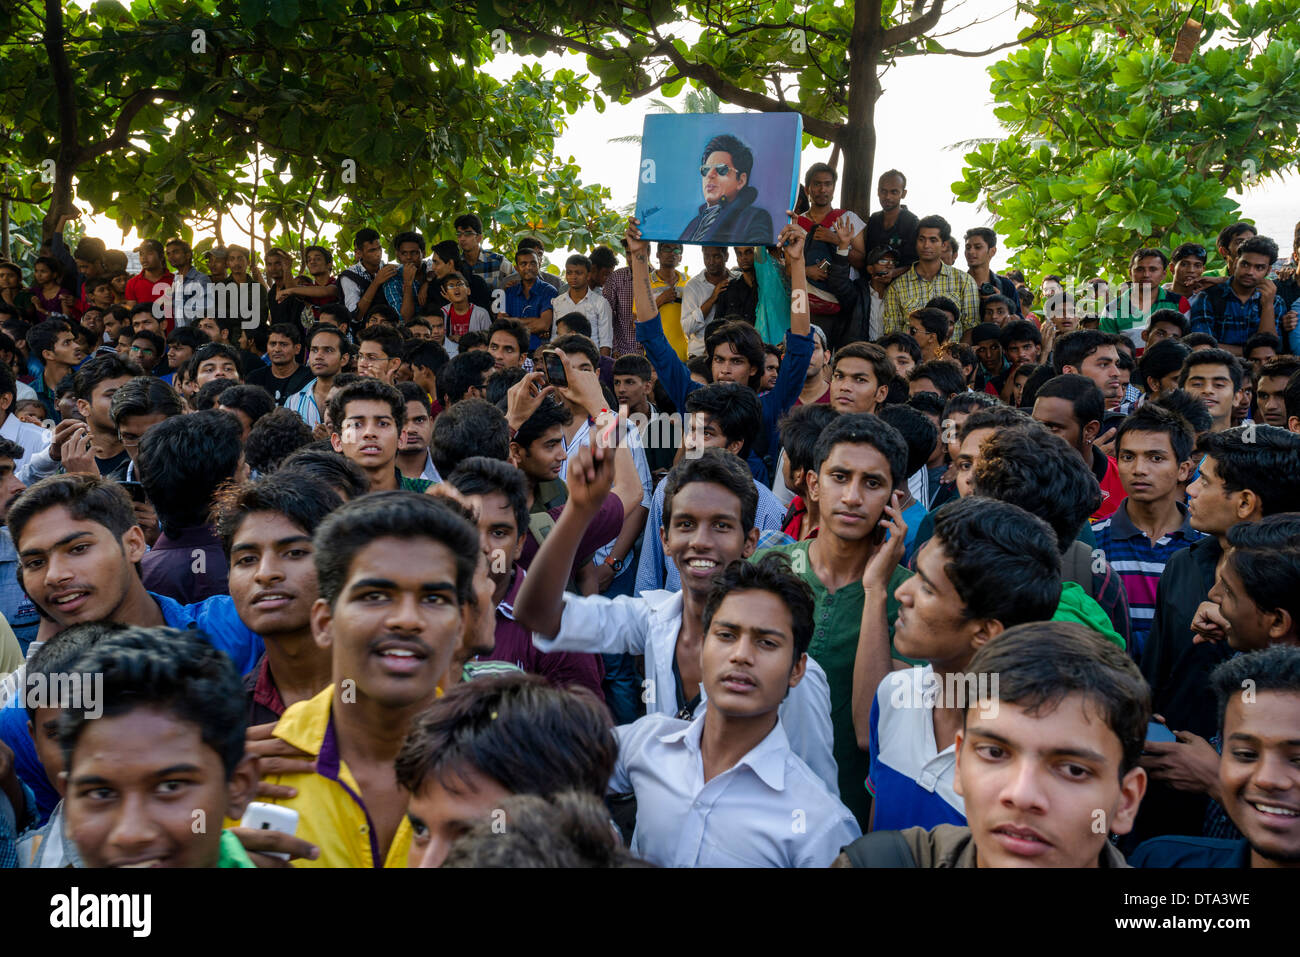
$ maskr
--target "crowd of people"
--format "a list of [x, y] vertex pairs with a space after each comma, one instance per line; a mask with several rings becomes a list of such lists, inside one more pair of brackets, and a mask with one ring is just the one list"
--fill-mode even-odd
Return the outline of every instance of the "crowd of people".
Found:
[[141, 242], [138, 274], [126, 275], [127, 254], [85, 237], [68, 249], [61, 224], [31, 270], [0, 264], [0, 867], [724, 866], [729, 867], [1263, 867], [1300, 865], [1300, 283], [1300, 225], [1289, 261], [1248, 223], [1227, 223], [1211, 245], [1135, 249], [1119, 287], [991, 271], [999, 240], [986, 226], [964, 232], [964, 253], [945, 218], [910, 213], [901, 171], [883, 173], [871, 217], [835, 207], [836, 170], [817, 163], [774, 246], [703, 249], [704, 271], [687, 279], [677, 243], [649, 244], [630, 219], [620, 254], [604, 245], [546, 271], [542, 243], [525, 236], [510, 256], [486, 249], [480, 217], [456, 216], [454, 241], [403, 233], [356, 232], [353, 264], [336, 269], [329, 249], [282, 250], [212, 249], [199, 270], [184, 240]]

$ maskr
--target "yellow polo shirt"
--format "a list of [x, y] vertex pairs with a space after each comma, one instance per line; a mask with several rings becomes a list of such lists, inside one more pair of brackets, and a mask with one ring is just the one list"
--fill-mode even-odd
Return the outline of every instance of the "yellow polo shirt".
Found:
[[[267, 782], [295, 787], [298, 796], [288, 799], [258, 799], [296, 809], [300, 817], [295, 835], [321, 848], [318, 860], [294, 860], [293, 865], [300, 867], [373, 868], [379, 855], [377, 838], [358, 784], [339, 754], [336, 730], [332, 717], [333, 684], [311, 699], [295, 703], [286, 710], [274, 730], [275, 736], [316, 758], [318, 771], [308, 774], [268, 775]], [[412, 832], [409, 821], [404, 815], [382, 866], [405, 868], [407, 864]]]

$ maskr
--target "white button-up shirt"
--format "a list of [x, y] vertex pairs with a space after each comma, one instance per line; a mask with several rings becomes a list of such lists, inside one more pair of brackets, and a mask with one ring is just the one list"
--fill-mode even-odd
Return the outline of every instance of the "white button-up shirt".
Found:
[[[673, 666], [683, 613], [682, 592], [650, 591], [636, 597], [581, 596], [566, 592], [559, 634], [551, 638], [534, 632], [533, 643], [542, 652], [566, 651], [612, 654], [644, 655], [646, 677], [642, 695], [648, 714], [677, 715], [686, 702], [679, 701]], [[834, 793], [838, 794], [838, 770], [833, 754], [833, 732], [830, 716], [829, 686], [824, 670], [809, 656], [803, 679], [789, 692], [779, 711], [789, 746]], [[701, 702], [694, 715], [697, 719], [704, 713], [708, 701], [701, 686]]]
[[45, 475], [37, 475], [33, 478], [30, 469], [31, 462], [35, 456], [48, 450], [52, 437], [52, 432], [21, 420], [14, 414], [8, 413], [0, 427], [0, 436], [16, 443], [23, 448], [23, 457], [14, 463], [16, 476], [28, 486]]
[[608, 301], [597, 291], [589, 287], [583, 298], [575, 302], [567, 290], [560, 295], [553, 298], [552, 304], [553, 314], [552, 336], [556, 336], [556, 322], [567, 315], [576, 312], [582, 314], [590, 323], [592, 330], [592, 338], [599, 349], [608, 348], [612, 350], [613, 341], [612, 310]]
[[706, 782], [700, 745], [707, 716], [691, 723], [656, 713], [614, 730], [620, 749], [608, 790], [614, 793], [635, 793], [638, 817], [631, 845], [631, 853], [662, 867], [828, 867], [844, 847], [862, 834], [854, 816], [791, 749], [779, 719], [770, 733], [731, 768]]

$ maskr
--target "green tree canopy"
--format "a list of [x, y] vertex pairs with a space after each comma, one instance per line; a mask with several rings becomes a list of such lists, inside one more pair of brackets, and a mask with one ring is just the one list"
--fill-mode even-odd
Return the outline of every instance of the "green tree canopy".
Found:
[[962, 181], [952, 186], [959, 200], [983, 203], [999, 218], [1005, 246], [1018, 251], [1011, 262], [1027, 272], [1083, 278], [1093, 275], [1124, 278], [1129, 255], [1142, 245], [1170, 249], [1185, 241], [1211, 242], [1220, 229], [1238, 217], [1238, 205], [1227, 193], [1296, 167], [1300, 100], [1300, 25], [1293, 2], [1263, 0], [1257, 3], [1229, 2], [1205, 19], [1206, 32], [1189, 63], [1174, 63], [1172, 38], [1124, 36], [1100, 29], [1082, 29], [1068, 37], [1033, 43], [990, 68], [997, 116], [1010, 133], [1003, 141], [983, 145], [967, 155]]
[[145, 235], [183, 235], [239, 204], [255, 209], [262, 235], [309, 241], [331, 209], [345, 236], [363, 224], [387, 231], [448, 221], [467, 208], [482, 214], [500, 243], [529, 231], [556, 245], [584, 248], [618, 233], [607, 190], [582, 184], [576, 165], [555, 155], [554, 138], [589, 96], [581, 75], [562, 69], [547, 77], [537, 63], [525, 67], [504, 84], [484, 71], [496, 51], [480, 28], [434, 0], [402, 4], [381, 0], [99, 0], [88, 8], [64, 0], [33, 0], [0, 10], [0, 88], [0, 188], [12, 201], [16, 223], [40, 215], [47, 233], [76, 200]]

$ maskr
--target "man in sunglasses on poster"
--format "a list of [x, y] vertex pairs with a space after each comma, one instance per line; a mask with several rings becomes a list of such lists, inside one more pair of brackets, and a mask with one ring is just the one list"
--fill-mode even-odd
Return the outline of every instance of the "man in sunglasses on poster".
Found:
[[753, 152], [738, 138], [730, 133], [712, 137], [702, 152], [700, 171], [704, 203], [680, 237], [681, 242], [720, 244], [770, 244], [775, 233], [771, 216], [767, 210], [755, 204], [758, 198], [758, 191], [749, 184], [754, 162]]

